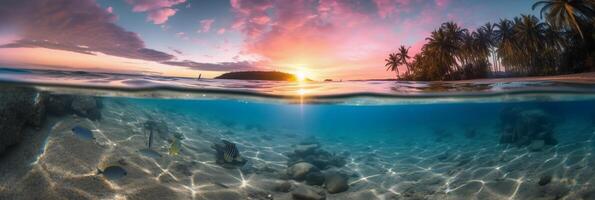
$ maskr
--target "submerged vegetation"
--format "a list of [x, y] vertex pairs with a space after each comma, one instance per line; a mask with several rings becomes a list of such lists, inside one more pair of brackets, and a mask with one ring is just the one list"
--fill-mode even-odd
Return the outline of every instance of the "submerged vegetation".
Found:
[[[386, 60], [388, 70], [397, 72], [397, 78], [404, 80], [421, 80], [425, 81], [470, 79], [487, 77], [491, 74], [501, 73], [511, 76], [530, 76], [563, 74], [584, 72], [595, 69], [595, 2], [587, 0], [547, 0], [535, 2], [532, 9], [540, 9], [541, 16], [545, 21], [533, 15], [521, 15], [511, 20], [503, 19], [496, 23], [487, 23], [474, 30], [465, 29], [454, 22], [445, 22], [428, 37], [420, 52], [411, 59], [408, 54], [409, 47], [401, 46], [396, 53], [391, 53]], [[399, 76], [398, 66], [406, 66], [407, 71]]]

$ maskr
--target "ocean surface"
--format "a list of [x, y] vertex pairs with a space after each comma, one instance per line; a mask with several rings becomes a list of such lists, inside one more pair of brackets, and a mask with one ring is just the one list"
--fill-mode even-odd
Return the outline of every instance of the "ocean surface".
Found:
[[[21, 125], [19, 139], [0, 153], [0, 199], [342, 199], [507, 199], [552, 199], [595, 199], [595, 83], [539, 80], [445, 82], [441, 83], [386, 81], [349, 81], [293, 83], [285, 82], [197, 79], [101, 73], [11, 69], [3, 68], [0, 72], [1, 101], [16, 103], [0, 105], [0, 124], [19, 116], [19, 121], [35, 119]], [[17, 111], [1, 107], [22, 104]], [[0, 129], [0, 140], [10, 136]], [[12, 124], [0, 125], [8, 130]], [[36, 119], [40, 112], [45, 117]]]

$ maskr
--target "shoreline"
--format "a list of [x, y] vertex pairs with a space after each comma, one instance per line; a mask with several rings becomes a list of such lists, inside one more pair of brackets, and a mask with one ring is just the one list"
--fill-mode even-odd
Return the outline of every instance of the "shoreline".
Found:
[[[595, 72], [587, 72], [585, 73], [579, 73], [562, 75], [542, 76], [515, 77], [495, 78], [475, 79], [452, 81], [443, 81], [449, 83], [499, 83], [504, 82], [537, 81], [551, 81], [571, 83], [576, 83], [595, 84]], [[435, 82], [441, 82], [440, 80]]]
[[389, 79], [368, 79], [346, 80], [349, 81], [388, 81], [411, 82], [434, 83], [499, 83], [503, 82], [536, 81], [552, 81], [574, 83], [588, 83], [595, 84], [595, 72], [582, 72], [584, 73], [579, 73], [559, 75], [535, 76], [510, 77], [492, 78], [471, 79], [461, 80], [439, 81], [413, 81], [409, 80]]

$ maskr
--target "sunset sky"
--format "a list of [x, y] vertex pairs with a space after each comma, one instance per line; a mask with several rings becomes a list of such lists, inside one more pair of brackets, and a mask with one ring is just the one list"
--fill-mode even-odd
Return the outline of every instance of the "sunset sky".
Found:
[[0, 67], [40, 68], [138, 73], [172, 76], [196, 77], [200, 72], [205, 77], [212, 77], [228, 71], [253, 70], [274, 70], [290, 72], [302, 71], [314, 79], [361, 79], [394, 77], [394, 73], [385, 71], [384, 62], [386, 55], [402, 44], [412, 46], [411, 55], [419, 51], [429, 33], [445, 21], [454, 21], [468, 28], [475, 28], [488, 22], [494, 22], [501, 18], [511, 18], [520, 14], [536, 14], [531, 9], [534, 0], [499, 0], [495, 1], [473, 0], [229, 0], [5, 0], [0, 3]]

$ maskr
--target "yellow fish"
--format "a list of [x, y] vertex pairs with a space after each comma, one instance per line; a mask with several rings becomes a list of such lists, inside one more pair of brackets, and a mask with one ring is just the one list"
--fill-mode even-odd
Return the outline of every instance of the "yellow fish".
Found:
[[174, 139], [171, 143], [169, 149], [169, 155], [175, 156], [179, 154], [181, 147], [181, 143], [179, 139]]

